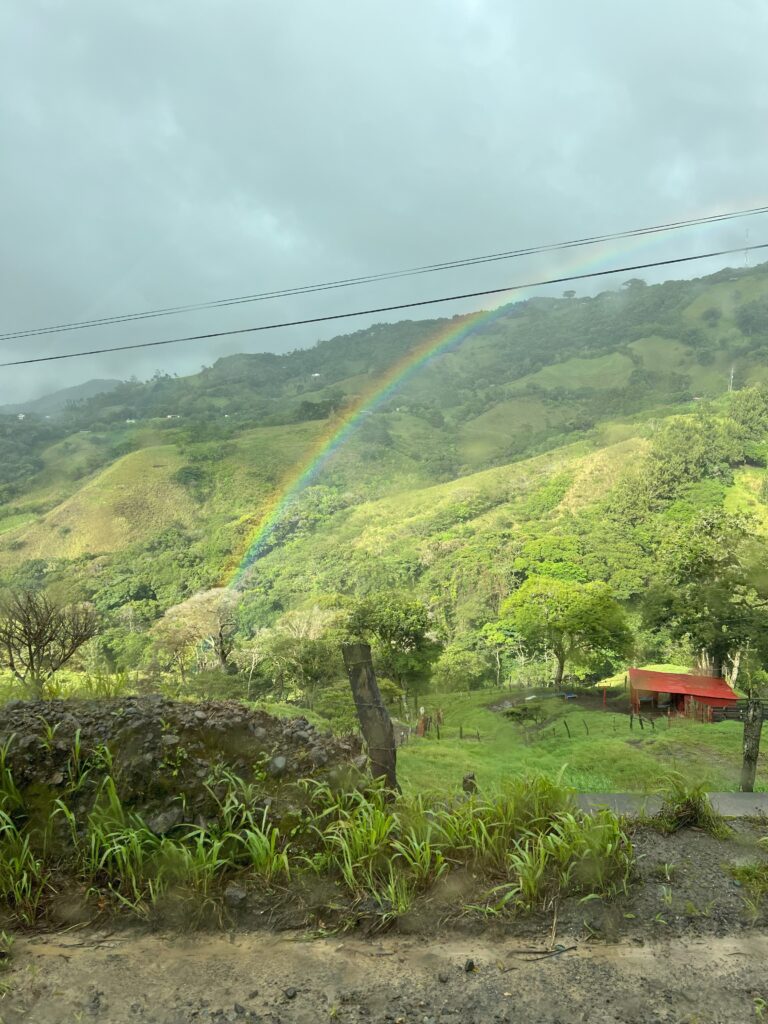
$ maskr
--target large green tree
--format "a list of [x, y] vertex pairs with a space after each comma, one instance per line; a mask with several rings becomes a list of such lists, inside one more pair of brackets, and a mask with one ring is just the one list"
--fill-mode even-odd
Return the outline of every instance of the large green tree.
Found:
[[482, 654], [458, 643], [454, 643], [446, 647], [435, 664], [433, 672], [433, 683], [437, 691], [460, 691], [481, 689], [492, 676], [492, 668]]
[[595, 582], [585, 584], [551, 577], [530, 577], [501, 607], [502, 616], [531, 652], [553, 655], [556, 666], [553, 685], [561, 685], [566, 664], [573, 659], [585, 661], [626, 656], [631, 650], [632, 636], [624, 613], [607, 584]]
[[729, 664], [734, 665], [737, 653], [750, 645], [754, 649], [768, 652], [767, 612], [768, 604], [768, 577], [763, 569], [765, 553], [764, 546], [751, 532], [747, 518], [716, 508], [704, 512], [668, 532], [658, 549], [656, 579], [647, 594], [643, 606], [643, 624], [650, 628], [665, 628], [674, 639], [687, 643], [702, 667], [715, 676], [721, 676]]
[[433, 632], [428, 609], [422, 601], [395, 591], [378, 592], [359, 601], [351, 609], [348, 626], [350, 634], [372, 642], [374, 662], [378, 674], [392, 680], [404, 691], [412, 693], [424, 692], [429, 682], [433, 664], [439, 656], [442, 646]]
[[338, 611], [313, 606], [307, 609], [291, 611], [282, 616], [273, 627], [261, 630], [255, 637], [241, 645], [234, 655], [236, 661], [252, 674], [252, 668], [257, 664], [259, 674], [269, 680], [272, 694], [282, 699], [286, 697], [298, 698], [308, 706], [313, 707], [317, 693], [344, 679], [344, 670], [340, 652], [342, 638], [341, 617]]
[[739, 682], [748, 695], [744, 711], [743, 759], [740, 789], [750, 791], [754, 788], [764, 711], [760, 699], [766, 688], [765, 666], [768, 659], [768, 584], [764, 542], [751, 532], [749, 519], [740, 515], [730, 515], [720, 507], [703, 513], [669, 533], [660, 547], [657, 560], [658, 579], [644, 601], [644, 621], [647, 626], [664, 629], [675, 639], [687, 643], [703, 668], [714, 676], [721, 676], [730, 666], [732, 683], [739, 672]]

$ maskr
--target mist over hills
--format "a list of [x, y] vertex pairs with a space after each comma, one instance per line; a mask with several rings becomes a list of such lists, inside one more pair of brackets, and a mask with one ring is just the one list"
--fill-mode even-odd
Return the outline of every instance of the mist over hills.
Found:
[[0, 405], [0, 416], [31, 413], [40, 416], [50, 416], [58, 414], [75, 404], [82, 402], [97, 395], [111, 391], [120, 385], [121, 381], [114, 379], [93, 379], [80, 384], [58, 390], [23, 402]]

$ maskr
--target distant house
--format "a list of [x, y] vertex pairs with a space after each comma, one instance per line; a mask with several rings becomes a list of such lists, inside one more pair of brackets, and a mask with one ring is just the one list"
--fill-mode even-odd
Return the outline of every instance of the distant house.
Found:
[[629, 668], [630, 699], [632, 708], [638, 714], [643, 706], [661, 711], [675, 712], [685, 715], [690, 711], [693, 704], [714, 708], [726, 708], [736, 703], [738, 698], [734, 690], [721, 678], [634, 668]]
[[26, 417], [26, 413], [19, 413], [18, 415], [17, 413], [17, 418], [19, 421], [23, 421]]

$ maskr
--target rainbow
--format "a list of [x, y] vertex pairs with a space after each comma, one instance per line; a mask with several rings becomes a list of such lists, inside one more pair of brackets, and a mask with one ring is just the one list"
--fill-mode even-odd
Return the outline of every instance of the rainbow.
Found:
[[237, 586], [254, 563], [271, 549], [270, 536], [298, 494], [313, 482], [332, 458], [346, 443], [367, 418], [390, 399], [395, 391], [437, 356], [460, 344], [480, 327], [500, 315], [500, 307], [492, 310], [461, 316], [459, 325], [454, 318], [401, 357], [356, 398], [352, 405], [346, 409], [342, 421], [335, 421], [316, 439], [297, 466], [293, 466], [276, 488], [274, 494], [261, 514], [258, 523], [248, 539], [246, 551], [228, 585]]
[[[315, 481], [325, 467], [368, 417], [390, 399], [393, 393], [436, 357], [461, 344], [479, 329], [498, 317], [508, 304], [507, 297], [514, 292], [516, 300], [522, 301], [528, 296], [513, 287], [493, 309], [462, 315], [445, 322], [430, 336], [399, 359], [355, 399], [354, 403], [346, 409], [342, 421], [335, 420], [321, 433], [298, 464], [293, 466], [277, 486], [247, 540], [244, 553], [235, 570], [224, 583], [231, 587], [241, 586], [250, 568], [273, 548], [270, 538], [281, 519], [300, 493]], [[609, 252], [603, 251], [586, 260], [576, 260], [567, 273], [584, 274], [597, 269], [609, 259], [615, 258], [620, 253], [615, 249]], [[620, 250], [622, 255], [650, 247], [656, 239], [645, 237]]]

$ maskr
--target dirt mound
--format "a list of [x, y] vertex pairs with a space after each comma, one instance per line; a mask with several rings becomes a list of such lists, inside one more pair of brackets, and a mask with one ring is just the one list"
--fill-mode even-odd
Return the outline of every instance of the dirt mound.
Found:
[[10, 702], [0, 711], [0, 750], [6, 746], [5, 763], [27, 806], [46, 816], [59, 796], [80, 813], [88, 812], [106, 775], [114, 778], [124, 808], [142, 813], [152, 829], [162, 834], [184, 821], [202, 823], [215, 812], [217, 794], [226, 771], [254, 785], [256, 798], [276, 809], [281, 802], [291, 803], [298, 778], [334, 779], [362, 766], [359, 743], [354, 737], [344, 740], [320, 732], [304, 718], [280, 719], [231, 701], [177, 702], [157, 696], [107, 700]]

